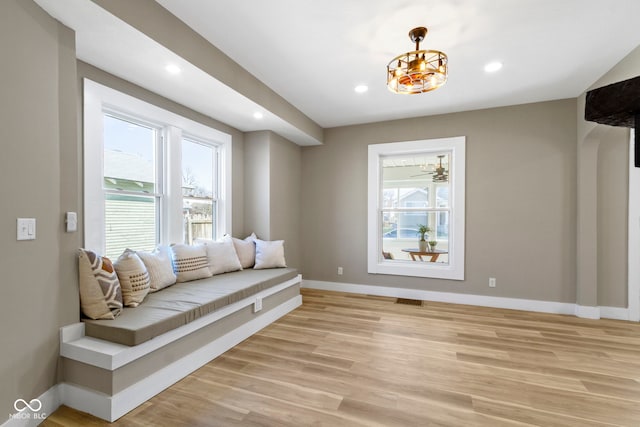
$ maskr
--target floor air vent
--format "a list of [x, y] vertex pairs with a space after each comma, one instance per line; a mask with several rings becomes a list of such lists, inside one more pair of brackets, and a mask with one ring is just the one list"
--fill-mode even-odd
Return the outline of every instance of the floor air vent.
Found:
[[421, 306], [423, 305], [423, 301], [422, 300], [408, 299], [402, 298], [398, 298], [396, 302], [398, 304], [412, 305], [417, 306]]

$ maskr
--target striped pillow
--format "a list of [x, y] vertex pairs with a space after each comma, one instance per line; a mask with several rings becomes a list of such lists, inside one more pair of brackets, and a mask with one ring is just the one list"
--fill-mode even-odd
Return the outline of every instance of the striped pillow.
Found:
[[171, 251], [168, 246], [159, 246], [152, 252], [137, 251], [137, 253], [147, 269], [150, 279], [150, 292], [154, 292], [174, 284], [176, 281], [176, 276], [173, 270], [173, 267], [171, 259]]
[[192, 246], [183, 244], [175, 244], [171, 246], [173, 257], [173, 267], [177, 278], [177, 282], [185, 282], [210, 277], [212, 275], [209, 269], [206, 247], [201, 245]]
[[79, 265], [79, 288], [81, 307], [83, 315], [92, 319], [113, 319], [119, 315], [123, 308], [123, 302], [120, 284], [112, 263], [107, 257], [102, 257], [91, 251], [84, 249], [79, 249], [78, 253]]

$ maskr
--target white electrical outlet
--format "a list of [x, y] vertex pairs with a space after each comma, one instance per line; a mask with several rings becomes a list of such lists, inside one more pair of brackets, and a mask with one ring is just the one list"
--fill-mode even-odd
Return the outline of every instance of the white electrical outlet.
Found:
[[342, 275], [343, 273], [343, 267], [338, 267], [337, 269], [337, 273], [338, 275]]
[[489, 278], [489, 287], [493, 288], [496, 287], [496, 278]]
[[65, 221], [66, 225], [66, 231], [69, 232], [73, 232], [77, 231], [77, 213], [75, 212], [67, 212]]

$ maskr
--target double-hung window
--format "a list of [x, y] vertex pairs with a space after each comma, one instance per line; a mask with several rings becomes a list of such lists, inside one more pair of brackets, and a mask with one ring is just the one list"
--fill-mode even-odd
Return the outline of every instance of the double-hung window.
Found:
[[162, 164], [161, 130], [155, 126], [110, 112], [104, 112], [103, 188], [104, 196], [104, 233], [105, 255], [115, 258], [128, 247], [151, 251], [159, 242], [160, 232], [159, 226], [163, 195], [162, 167], [156, 167]]
[[215, 239], [231, 231], [231, 136], [91, 81], [85, 79], [84, 130], [84, 165], [85, 247], [116, 259], [127, 248], [138, 250], [152, 250], [157, 244], [192, 243], [195, 238]]
[[378, 274], [390, 274], [463, 280], [464, 276], [464, 236], [465, 142], [463, 137], [369, 145], [368, 233], [368, 272]]

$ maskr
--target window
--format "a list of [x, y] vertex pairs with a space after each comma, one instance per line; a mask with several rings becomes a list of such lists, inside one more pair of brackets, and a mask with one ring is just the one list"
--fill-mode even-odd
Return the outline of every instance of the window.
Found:
[[[368, 243], [368, 272], [378, 274], [390, 274], [464, 280], [464, 217], [465, 141], [464, 137], [369, 145]], [[423, 228], [427, 230], [423, 244], [419, 242]]]
[[182, 184], [183, 220], [185, 243], [192, 244], [194, 239], [200, 238], [209, 239], [215, 239], [217, 204], [217, 189], [215, 177], [215, 172], [217, 161], [217, 150], [215, 146], [191, 139], [184, 138], [182, 142]]
[[128, 247], [138, 250], [149, 250], [160, 244], [187, 242], [199, 237], [213, 239], [231, 231], [231, 136], [96, 83], [84, 79], [84, 165], [85, 247], [116, 259]]
[[132, 119], [117, 116], [113, 113], [105, 112], [103, 116], [104, 123], [103, 188], [104, 193], [105, 255], [116, 258], [128, 247], [144, 250], [152, 250], [159, 241], [159, 216], [162, 200], [162, 181], [161, 168], [156, 168], [161, 148], [160, 130]]

